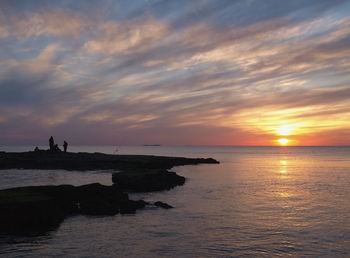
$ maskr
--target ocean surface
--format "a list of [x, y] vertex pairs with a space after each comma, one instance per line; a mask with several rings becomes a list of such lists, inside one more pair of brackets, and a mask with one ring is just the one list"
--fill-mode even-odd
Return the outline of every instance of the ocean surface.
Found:
[[[163, 192], [139, 194], [130, 194], [131, 198], [166, 202], [176, 208], [168, 210], [149, 208], [139, 211], [134, 215], [119, 215], [107, 217], [93, 217], [77, 216], [66, 219], [57, 230], [41, 236], [33, 237], [17, 237], [0, 235], [0, 257], [38, 257], [53, 256], [76, 257], [226, 257], [237, 256], [248, 257], [299, 256], [350, 257], [350, 147], [213, 147], [117, 146], [69, 146], [70, 151], [98, 152], [124, 154], [144, 154], [170, 156], [201, 157], [211, 157], [219, 160], [221, 164], [176, 167], [172, 169], [187, 179], [185, 185]], [[69, 184], [78, 185], [95, 182], [111, 185], [111, 171], [74, 172], [46, 170], [0, 170], [0, 189], [18, 186], [52, 184]], [[21, 151], [32, 150], [35, 146], [1, 146], [0, 151]]]

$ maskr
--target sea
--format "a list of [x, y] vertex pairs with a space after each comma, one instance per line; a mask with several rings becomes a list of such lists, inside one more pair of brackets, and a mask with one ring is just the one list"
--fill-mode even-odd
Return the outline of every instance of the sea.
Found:
[[[175, 207], [168, 210], [151, 207], [138, 211], [133, 215], [97, 216], [76, 216], [67, 218], [57, 230], [36, 236], [16, 236], [0, 235], [0, 257], [284, 257], [288, 256], [299, 257], [350, 257], [350, 147], [260, 147], [152, 146], [69, 146], [69, 151], [80, 152], [99, 152], [111, 154], [130, 154], [214, 158], [221, 164], [208, 164], [174, 167], [172, 170], [186, 178], [186, 183], [171, 190], [151, 193], [130, 194], [130, 198], [165, 202]], [[68, 184], [79, 185], [97, 182], [107, 185], [111, 184], [111, 171], [87, 171], [83, 172], [58, 170], [12, 170], [0, 170], [0, 189], [29, 185], [51, 185]], [[35, 146], [0, 146], [0, 151], [24, 151], [33, 150]]]

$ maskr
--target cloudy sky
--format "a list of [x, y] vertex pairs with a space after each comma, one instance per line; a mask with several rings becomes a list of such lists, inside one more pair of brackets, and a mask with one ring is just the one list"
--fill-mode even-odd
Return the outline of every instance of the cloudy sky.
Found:
[[109, 144], [114, 145], [137, 144], [190, 145], [276, 145], [279, 138], [286, 138], [294, 145], [350, 145], [350, 0], [225, 0], [215, 1], [207, 0], [189, 1], [185, 0], [85, 1], [70, 0], [54, 1], [27, 1], [1, 0], [0, 5], [0, 144], [45, 144], [51, 134], [58, 140], [66, 139], [70, 144]]

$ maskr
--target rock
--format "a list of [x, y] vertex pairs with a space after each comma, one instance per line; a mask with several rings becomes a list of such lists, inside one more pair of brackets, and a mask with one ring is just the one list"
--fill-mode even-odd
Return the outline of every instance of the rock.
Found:
[[115, 155], [99, 153], [88, 153], [54, 152], [41, 150], [39, 151], [23, 152], [19, 153], [11, 152], [0, 152], [0, 169], [24, 168], [25, 169], [54, 169], [77, 170], [83, 171], [86, 170], [93, 170], [110, 169], [123, 170], [140, 168], [157, 169], [169, 169], [174, 166], [185, 165], [192, 165], [205, 163], [210, 164], [220, 163], [213, 159], [173, 157], [152, 156], [142, 155]]
[[145, 207], [148, 203], [142, 200], [136, 201], [130, 200], [130, 202], [126, 204], [120, 206], [120, 213], [123, 214], [130, 214], [135, 213], [137, 209], [141, 209]]
[[64, 219], [66, 215], [65, 211], [56, 203], [52, 200], [47, 200], [45, 201], [36, 201], [21, 203], [10, 203], [6, 205], [0, 205], [0, 233], [11, 233], [28, 232], [43, 233], [53, 229], [57, 228]]
[[[185, 178], [169, 171], [173, 166], [201, 164], [201, 163], [214, 164], [220, 163], [213, 159], [199, 159], [176, 157], [166, 157], [139, 155], [111, 155], [99, 153], [70, 153], [39, 150], [31, 152], [14, 153], [0, 152], [0, 169], [11, 169], [15, 168], [32, 169], [54, 169], [77, 170], [81, 171], [88, 170], [114, 169], [122, 172], [112, 174], [113, 186], [105, 186], [98, 184], [92, 184], [76, 187], [70, 185], [50, 186], [32, 186], [0, 190], [0, 233], [22, 234], [30, 232], [41, 233], [57, 228], [66, 217], [74, 214], [93, 215], [108, 215], [134, 213], [139, 209], [144, 208], [148, 203], [142, 200], [137, 201], [129, 199], [128, 194], [122, 191], [145, 192], [167, 190], [185, 183]], [[153, 205], [168, 209], [173, 207], [161, 202], [157, 202]]]
[[114, 215], [118, 213], [124, 214], [129, 213], [135, 213], [137, 209], [143, 209], [147, 203], [142, 200], [139, 201], [129, 200], [128, 195], [115, 186], [105, 186], [98, 183], [75, 187], [70, 185], [52, 186], [38, 186], [24, 187], [0, 190], [0, 233], [13, 233], [34, 232], [39, 233], [48, 231], [57, 228], [66, 217], [74, 214], [93, 215]]
[[154, 205], [162, 208], [167, 209], [173, 208], [173, 206], [169, 205], [166, 203], [159, 201], [158, 201], [154, 203]]
[[160, 169], [135, 169], [133, 170], [129, 170], [122, 172], [112, 174], [112, 180], [117, 187], [123, 190], [135, 192], [148, 192], [155, 191], [168, 190], [176, 186], [185, 184], [185, 178], [176, 174], [175, 172], [170, 172], [166, 170]]

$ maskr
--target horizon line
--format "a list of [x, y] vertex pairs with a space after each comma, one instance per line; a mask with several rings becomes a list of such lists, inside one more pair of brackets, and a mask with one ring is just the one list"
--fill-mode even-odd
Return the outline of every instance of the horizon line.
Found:
[[[113, 147], [123, 146], [128, 147], [126, 146], [149, 147], [280, 147], [284, 148], [289, 147], [350, 147], [350, 145], [283, 145], [231, 145], [165, 145], [159, 144], [155, 145], [149, 144], [70, 144], [70, 147], [75, 146], [115, 146]], [[0, 145], [0, 148], [4, 146], [35, 146], [42, 147], [47, 145], [24, 144], [3, 144], [5, 145]]]

